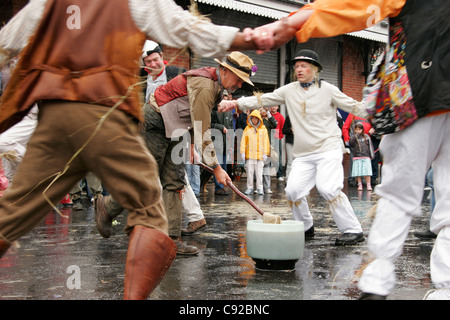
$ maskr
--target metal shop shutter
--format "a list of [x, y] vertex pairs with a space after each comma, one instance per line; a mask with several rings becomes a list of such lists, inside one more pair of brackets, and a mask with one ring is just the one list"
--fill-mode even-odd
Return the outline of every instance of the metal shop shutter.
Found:
[[295, 47], [295, 52], [293, 52], [293, 57], [299, 49], [310, 49], [315, 51], [319, 55], [319, 59], [323, 67], [323, 69], [320, 74], [320, 78], [340, 88], [340, 84], [341, 56], [341, 52], [339, 42], [337, 38], [330, 39], [312, 39], [305, 43], [297, 43]]
[[[261, 55], [257, 55], [254, 51], [248, 52], [248, 51], [242, 52], [252, 58], [258, 69], [255, 76], [251, 77], [252, 82], [277, 86], [278, 84], [279, 74], [278, 51], [273, 51], [267, 52]], [[235, 11], [223, 9], [216, 9], [208, 17], [214, 23], [220, 25], [228, 25], [243, 29], [243, 28], [248, 26], [252, 27], [253, 23], [256, 27], [260, 24], [267, 23], [267, 20], [260, 21], [261, 18], [256, 16]], [[218, 64], [213, 60], [215, 59], [196, 56], [191, 60], [191, 68], [195, 69], [201, 67], [210, 66], [214, 67]]]
[[[258, 55], [253, 52], [242, 52], [249, 56], [254, 62], [257, 65], [258, 69], [255, 76], [251, 77], [251, 81], [257, 84], [258, 83], [273, 85], [277, 86], [279, 70], [278, 65], [278, 55], [277, 51], [273, 51], [262, 54], [264, 55]], [[191, 61], [192, 68], [195, 69], [207, 66], [215, 67], [219, 64], [211, 58], [208, 58], [195, 56]]]

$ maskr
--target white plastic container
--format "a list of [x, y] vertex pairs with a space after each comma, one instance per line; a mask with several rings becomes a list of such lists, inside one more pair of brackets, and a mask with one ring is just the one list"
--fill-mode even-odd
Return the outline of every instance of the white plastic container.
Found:
[[252, 220], [247, 222], [246, 238], [247, 246], [247, 255], [251, 257], [255, 262], [258, 269], [280, 270], [291, 270], [295, 269], [295, 264], [299, 259], [303, 257], [304, 247], [304, 226], [302, 222], [292, 220], [282, 221], [281, 224], [275, 224], [265, 223], [261, 220]]

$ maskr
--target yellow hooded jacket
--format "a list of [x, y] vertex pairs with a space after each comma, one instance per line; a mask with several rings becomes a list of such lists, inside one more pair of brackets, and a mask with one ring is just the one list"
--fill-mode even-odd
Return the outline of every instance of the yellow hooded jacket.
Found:
[[[270, 156], [270, 142], [267, 128], [264, 125], [259, 111], [254, 109], [247, 119], [247, 126], [244, 131], [241, 141], [240, 152], [241, 154], [245, 154], [245, 159], [263, 160], [263, 155]], [[259, 119], [259, 123], [256, 128], [252, 125], [251, 121], [251, 117], [256, 117]]]

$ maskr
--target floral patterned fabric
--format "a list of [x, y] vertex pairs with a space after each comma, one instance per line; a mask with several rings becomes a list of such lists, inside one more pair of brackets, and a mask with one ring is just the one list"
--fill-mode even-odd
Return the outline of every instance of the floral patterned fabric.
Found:
[[2, 162], [1, 157], [0, 160], [0, 197], [2, 196], [4, 192], [7, 188], [9, 186], [9, 182], [5, 175], [5, 173]]
[[419, 118], [415, 107], [407, 70], [404, 59], [405, 54], [406, 36], [403, 26], [399, 23], [395, 23], [390, 29], [391, 38], [386, 50], [379, 58], [375, 64], [373, 70], [369, 76], [364, 92], [364, 101], [372, 123], [377, 135], [387, 134], [399, 131], [409, 126]]

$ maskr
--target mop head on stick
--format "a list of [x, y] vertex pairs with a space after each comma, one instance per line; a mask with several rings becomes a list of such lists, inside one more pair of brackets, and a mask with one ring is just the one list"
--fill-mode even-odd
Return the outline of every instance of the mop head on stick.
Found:
[[277, 215], [269, 213], [264, 213], [263, 216], [263, 223], [277, 224], [281, 224], [281, 217]]

